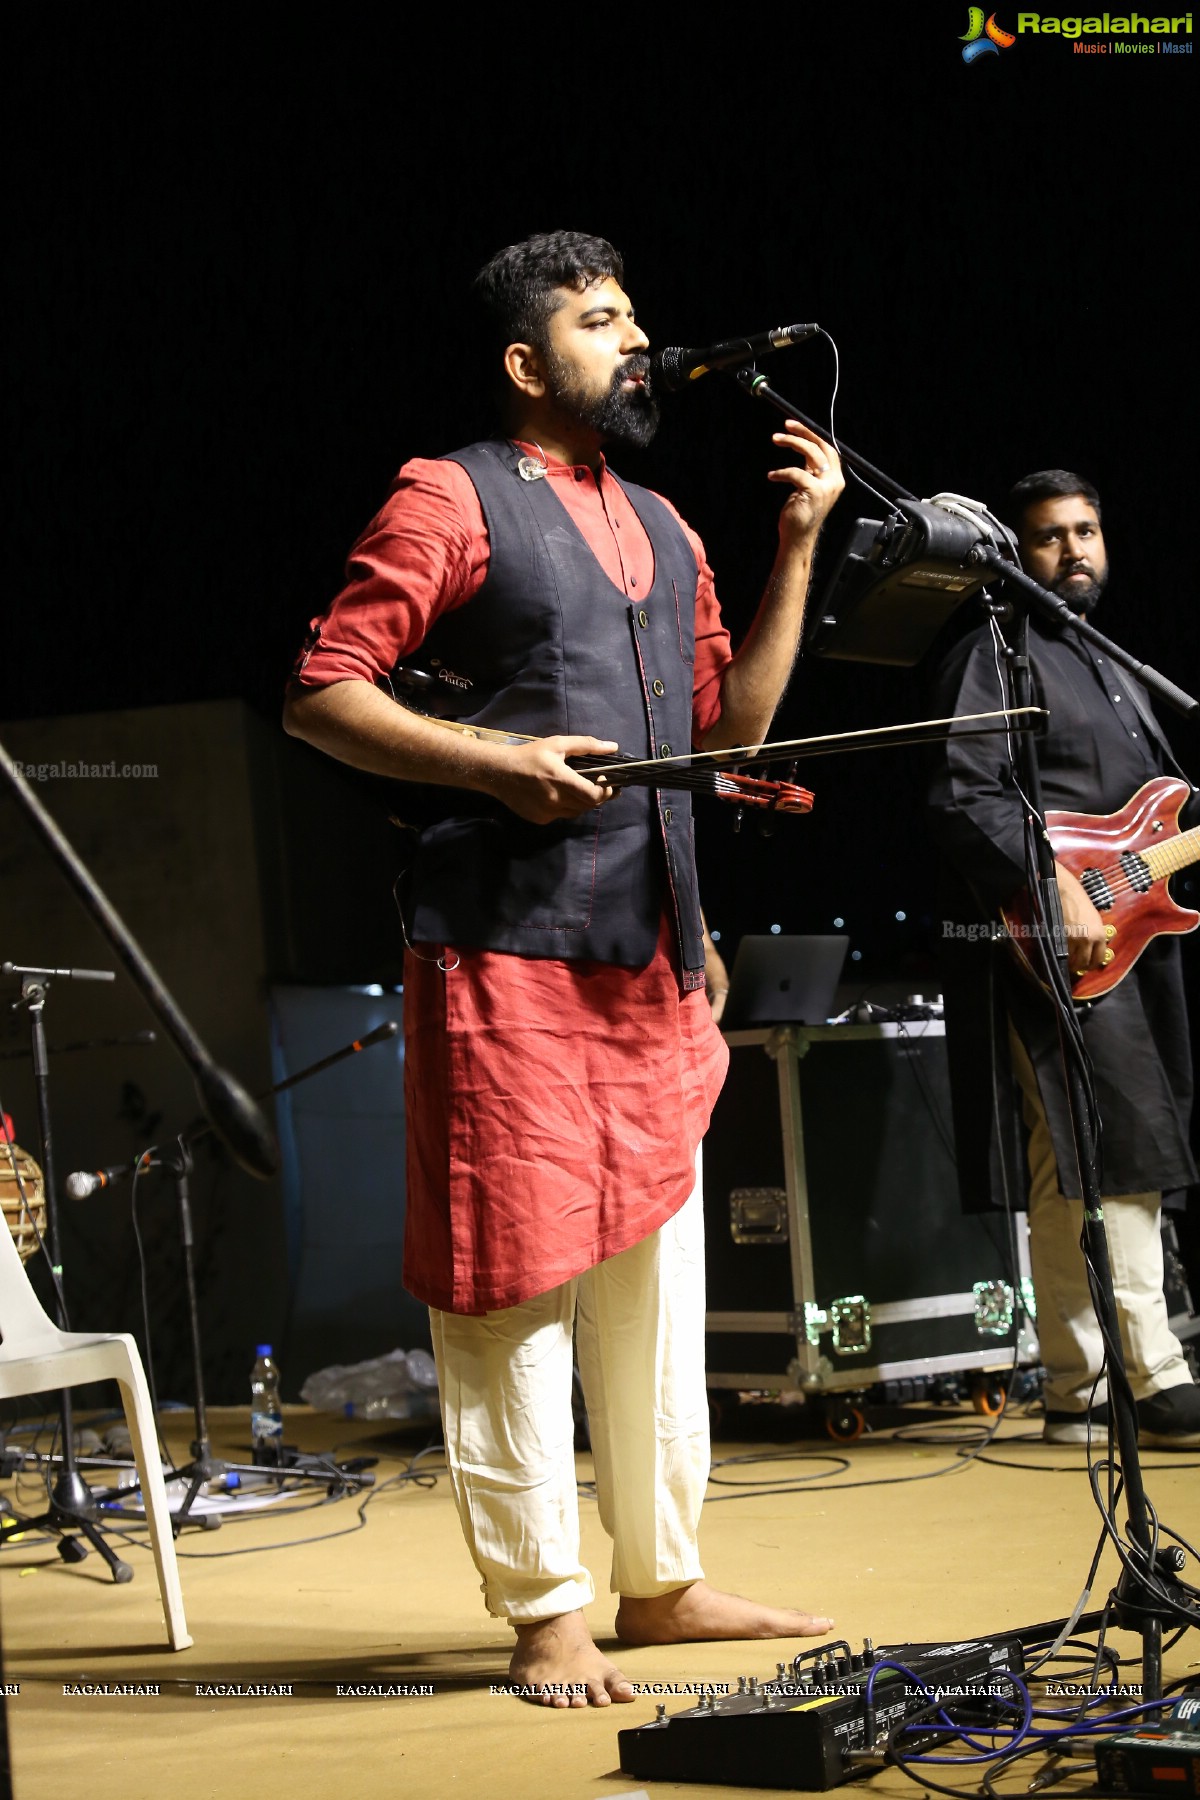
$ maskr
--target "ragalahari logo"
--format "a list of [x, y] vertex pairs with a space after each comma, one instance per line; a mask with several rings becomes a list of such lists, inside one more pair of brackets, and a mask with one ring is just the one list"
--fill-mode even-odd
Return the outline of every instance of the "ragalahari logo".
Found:
[[962, 57], [968, 65], [984, 54], [998, 54], [1000, 49], [1007, 49], [1015, 43], [1015, 36], [997, 25], [994, 13], [986, 17], [981, 6], [970, 6], [969, 11], [969, 29], [960, 40], [963, 44]]

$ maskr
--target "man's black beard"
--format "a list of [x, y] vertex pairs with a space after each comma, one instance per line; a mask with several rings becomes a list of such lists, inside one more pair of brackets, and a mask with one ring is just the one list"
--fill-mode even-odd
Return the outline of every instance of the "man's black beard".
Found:
[[647, 377], [650, 365], [649, 356], [633, 355], [614, 373], [609, 391], [601, 397], [579, 395], [570, 372], [559, 358], [549, 358], [548, 379], [552, 398], [578, 422], [596, 431], [605, 442], [636, 448], [645, 448], [652, 441], [659, 425], [659, 407], [644, 384], [627, 391], [622, 384], [626, 379], [637, 376]]
[[1088, 617], [1094, 612], [1103, 594], [1108, 578], [1108, 570], [1106, 569], [1090, 581], [1086, 588], [1074, 588], [1069, 585], [1069, 575], [1060, 579], [1052, 590], [1068, 604], [1073, 612]]

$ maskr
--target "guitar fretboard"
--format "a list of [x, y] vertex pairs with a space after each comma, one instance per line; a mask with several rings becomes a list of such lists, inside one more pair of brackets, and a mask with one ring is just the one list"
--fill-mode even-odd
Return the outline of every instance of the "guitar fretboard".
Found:
[[1196, 827], [1140, 853], [1154, 880], [1167, 876], [1200, 859], [1200, 827]]

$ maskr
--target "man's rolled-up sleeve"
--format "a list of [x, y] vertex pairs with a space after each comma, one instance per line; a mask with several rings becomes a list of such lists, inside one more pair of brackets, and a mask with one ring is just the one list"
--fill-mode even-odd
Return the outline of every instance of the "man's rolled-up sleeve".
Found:
[[292, 688], [322, 688], [347, 680], [377, 681], [418, 648], [439, 615], [465, 603], [478, 589], [486, 572], [488, 551], [486, 530], [475, 489], [464, 469], [454, 462], [417, 459], [404, 466], [381, 510], [354, 545], [348, 559], [345, 584], [324, 613], [313, 620], [292, 673]]

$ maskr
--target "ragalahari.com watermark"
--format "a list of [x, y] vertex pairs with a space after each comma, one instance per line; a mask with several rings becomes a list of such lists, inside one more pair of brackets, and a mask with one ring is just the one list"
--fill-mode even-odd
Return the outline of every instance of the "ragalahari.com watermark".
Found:
[[13, 770], [27, 781], [38, 782], [69, 780], [158, 779], [158, 765], [153, 763], [118, 763], [114, 760], [102, 763], [83, 761], [63, 761], [23, 762], [14, 759], [11, 763]]
[[979, 922], [966, 922], [943, 919], [941, 923], [941, 938], [975, 942], [989, 940], [1002, 941], [1012, 939], [1049, 939], [1052, 935], [1048, 928], [1039, 924], [1016, 921], [1005, 923], [999, 921]]

